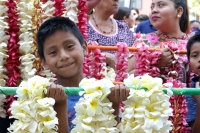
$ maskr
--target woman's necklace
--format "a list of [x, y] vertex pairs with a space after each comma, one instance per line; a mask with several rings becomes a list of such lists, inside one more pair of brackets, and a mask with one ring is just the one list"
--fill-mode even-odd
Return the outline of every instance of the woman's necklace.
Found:
[[105, 34], [109, 34], [112, 33], [114, 28], [112, 19], [110, 17], [110, 21], [112, 25], [111, 30], [110, 32], [103, 31], [98, 25], [93, 15], [92, 14], [92, 18], [94, 21], [96, 26], [101, 32]]

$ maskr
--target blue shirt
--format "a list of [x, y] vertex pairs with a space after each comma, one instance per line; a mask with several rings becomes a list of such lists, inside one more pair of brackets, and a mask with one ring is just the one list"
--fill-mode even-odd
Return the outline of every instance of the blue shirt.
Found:
[[69, 129], [70, 131], [76, 126], [71, 122], [74, 120], [76, 116], [75, 108], [74, 108], [76, 104], [79, 100], [81, 96], [77, 95], [68, 95], [68, 100], [67, 98], [68, 102], [68, 119]]
[[[193, 99], [191, 95], [187, 95], [186, 97], [188, 112], [187, 117], [186, 121], [187, 119], [187, 122], [191, 122], [195, 121], [196, 117], [197, 109], [197, 104], [195, 99]], [[196, 81], [197, 83], [199, 80], [199, 76], [195, 77], [192, 79], [192, 86], [190, 87], [195, 88]]]
[[150, 21], [151, 20], [145, 20], [147, 21], [143, 21], [140, 23], [139, 24], [136, 29], [135, 31], [136, 33], [147, 34], [158, 30], [154, 27], [153, 26]]

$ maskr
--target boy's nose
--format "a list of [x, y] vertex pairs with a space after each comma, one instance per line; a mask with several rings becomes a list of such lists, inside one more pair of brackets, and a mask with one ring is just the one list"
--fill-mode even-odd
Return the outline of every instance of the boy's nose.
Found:
[[62, 50], [60, 53], [60, 61], [64, 61], [68, 59], [69, 59], [70, 56], [69, 55], [65, 50]]

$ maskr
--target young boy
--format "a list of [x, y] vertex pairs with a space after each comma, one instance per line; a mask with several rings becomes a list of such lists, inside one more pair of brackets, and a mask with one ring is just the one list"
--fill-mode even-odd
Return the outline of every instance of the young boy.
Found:
[[[69, 95], [68, 96], [64, 93], [63, 86], [68, 87], [78, 87], [80, 82], [84, 77], [82, 69], [83, 69], [83, 63], [84, 57], [87, 53], [87, 45], [84, 40], [82, 35], [78, 28], [72, 21], [67, 18], [61, 17], [54, 17], [44, 22], [40, 27], [38, 31], [37, 37], [38, 51], [43, 67], [44, 67], [54, 73], [57, 77], [57, 81], [48, 88], [47, 97], [51, 97], [55, 99], [56, 102], [54, 108], [57, 114], [59, 121], [58, 129], [59, 127], [59, 133], [66, 133], [72, 129], [75, 125], [72, 124], [72, 121], [75, 117], [75, 112], [74, 107], [81, 96]], [[119, 116], [118, 118], [119, 110], [119, 103], [127, 99], [129, 93], [129, 89], [122, 84], [112, 87], [111, 93], [108, 97], [113, 104], [113, 108], [115, 109], [114, 115], [116, 115], [116, 118], [119, 122]], [[68, 111], [68, 117], [66, 113], [67, 113]]]
[[[187, 55], [190, 65], [192, 69], [198, 76], [193, 78], [192, 81], [192, 87], [199, 88], [200, 88], [200, 77], [199, 79], [200, 73], [200, 34], [198, 35], [196, 35], [189, 39], [187, 46]], [[192, 128], [192, 132], [195, 133], [199, 133], [200, 131], [200, 96], [186, 96], [186, 99], [188, 103], [188, 110], [187, 121]]]

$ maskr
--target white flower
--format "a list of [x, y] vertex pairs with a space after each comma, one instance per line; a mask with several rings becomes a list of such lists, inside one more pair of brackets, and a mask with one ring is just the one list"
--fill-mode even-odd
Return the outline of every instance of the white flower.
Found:
[[47, 1], [46, 3], [41, 5], [41, 6], [43, 13], [41, 17], [42, 17], [43, 21], [43, 22], [47, 19], [51, 17], [52, 17], [52, 15], [55, 10], [54, 3], [56, 2], [51, 1]]
[[[6, 60], [8, 56], [7, 53], [7, 44], [10, 37], [11, 36], [7, 35], [8, 29], [8, 27], [9, 29], [7, 20], [8, 16], [7, 12], [8, 10], [8, 6], [7, 8], [6, 3], [7, 1], [5, 0], [1, 0], [0, 3], [0, 86], [5, 86], [6, 84], [6, 79], [8, 78], [7, 75], [7, 70], [5, 66]], [[4, 105], [6, 101], [6, 96], [4, 94], [0, 94], [0, 117], [5, 118], [6, 116], [6, 111]]]
[[171, 121], [168, 120], [169, 116], [173, 116], [171, 107], [170, 109], [170, 104], [169, 100], [170, 96], [166, 94], [162, 91], [162, 80], [158, 78], [152, 78], [151, 76], [147, 75], [135, 77], [132, 75], [130, 76], [124, 80], [125, 85], [133, 89], [130, 90], [130, 96], [129, 96], [127, 101], [124, 102], [125, 106], [124, 108], [124, 112], [122, 114], [122, 122], [118, 126], [121, 132], [124, 133], [140, 133], [138, 132], [145, 133], [163, 133], [168, 132], [172, 129], [172, 125]]
[[66, 17], [67, 17], [71, 20], [76, 23], [78, 23], [78, 17], [77, 19], [78, 10], [77, 5], [78, 7], [78, 0], [69, 0], [63, 4], [65, 5], [67, 12], [66, 13]]
[[10, 117], [16, 119], [12, 125], [8, 128], [8, 131], [14, 133], [24, 132], [37, 133], [52, 133], [57, 131], [58, 129], [57, 125], [58, 123], [58, 118], [56, 117], [56, 113], [53, 107], [55, 103], [55, 100], [51, 98], [44, 98], [44, 94], [46, 91], [46, 87], [50, 85], [49, 83], [49, 79], [44, 78], [39, 76], [34, 76], [34, 77], [22, 82], [17, 90], [18, 101], [14, 101], [11, 106], [11, 112], [13, 116]]
[[28, 81], [23, 81], [20, 85], [16, 92], [17, 94], [17, 98], [18, 96], [20, 100], [25, 100], [37, 98], [44, 98], [44, 93], [46, 93], [47, 89], [46, 91], [47, 86], [49, 86], [50, 85], [49, 80], [49, 79], [38, 76], [34, 76], [34, 77], [28, 79]]
[[115, 86], [114, 85], [112, 82], [112, 81], [109, 80], [104, 78], [105, 79], [100, 80], [96, 80], [93, 78], [89, 79], [83, 79], [82, 83], [81, 81], [79, 85], [83, 90], [84, 88], [85, 93], [84, 97], [98, 97], [100, 100], [101, 101], [110, 93], [110, 89]]
[[109, 80], [114, 81], [115, 80], [116, 74], [114, 69], [108, 66], [107, 68], [107, 66], [103, 66], [103, 69], [104, 71], [100, 73], [104, 75], [104, 78], [109, 79]]
[[76, 113], [76, 117], [73, 121], [73, 123], [77, 126], [70, 132], [74, 133], [81, 132], [87, 133], [91, 132], [100, 133], [115, 133], [119, 132], [117, 128], [115, 126], [117, 125], [117, 121], [115, 120], [115, 116], [113, 115], [114, 109], [112, 109], [112, 103], [107, 99], [107, 95], [110, 93], [110, 89], [114, 86], [112, 82], [107, 79], [97, 80], [93, 79], [95, 78], [89, 79], [84, 78], [80, 83], [79, 86], [84, 89], [85, 92], [84, 97], [80, 98], [79, 102], [77, 103], [75, 107]]

